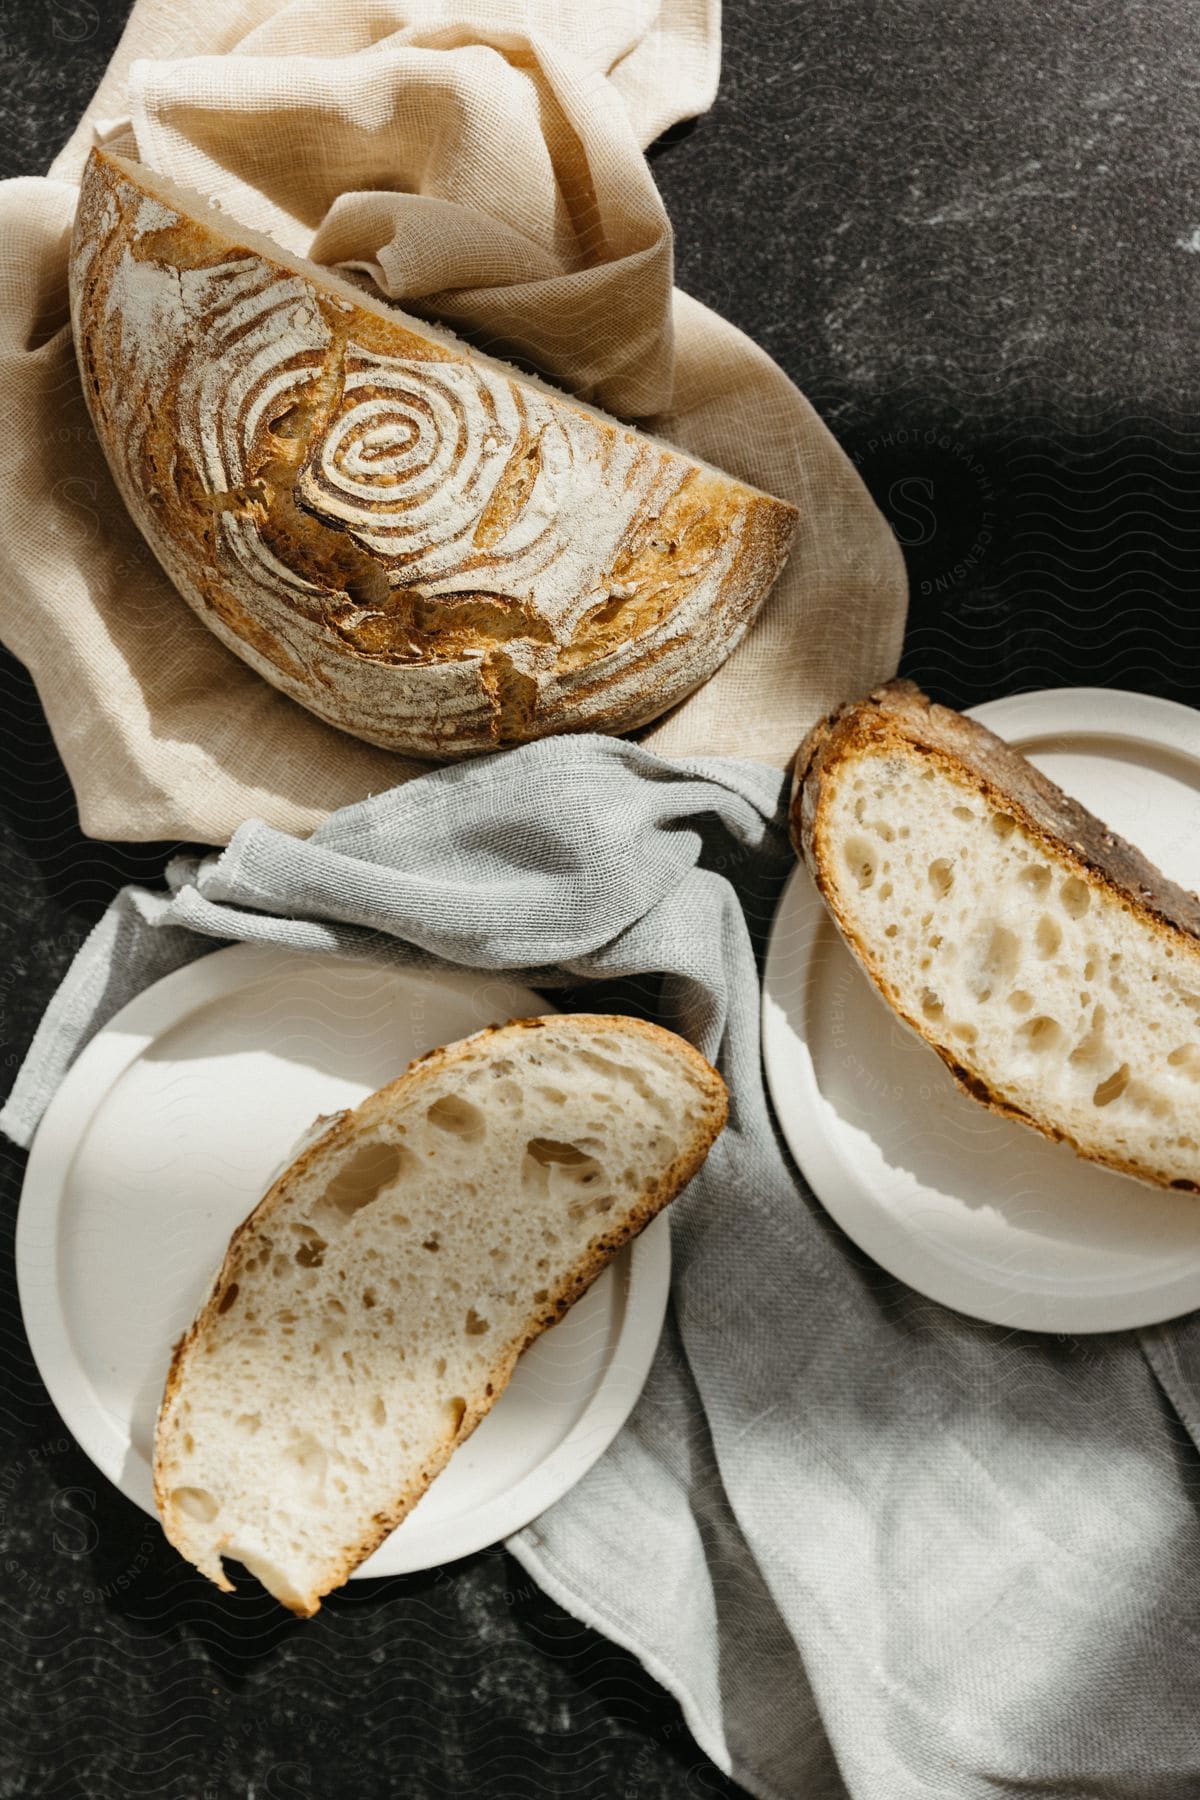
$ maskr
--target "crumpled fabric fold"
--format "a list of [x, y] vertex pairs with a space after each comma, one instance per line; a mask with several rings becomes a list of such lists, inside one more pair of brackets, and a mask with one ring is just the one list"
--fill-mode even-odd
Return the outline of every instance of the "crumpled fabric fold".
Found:
[[330, 811], [419, 775], [429, 765], [358, 742], [284, 697], [221, 645], [171, 587], [117, 496], [82, 400], [67, 319], [66, 260], [78, 181], [94, 140], [143, 160], [299, 253], [371, 278], [384, 295], [459, 329], [483, 349], [523, 358], [555, 382], [801, 508], [791, 563], [735, 655], [709, 682], [642, 738], [662, 754], [748, 754], [781, 768], [816, 715], [895, 671], [907, 594], [899, 549], [849, 461], [783, 371], [732, 325], [674, 288], [671, 227], [642, 150], [667, 127], [710, 106], [720, 68], [717, 0], [485, 0], [220, 0], [199, 10], [178, 0], [140, 0], [96, 97], [45, 179], [0, 183], [0, 223], [9, 249], [0, 276], [0, 391], [8, 423], [0, 455], [6, 527], [0, 547], [0, 638], [31, 669], [88, 833], [101, 838], [223, 842], [253, 816], [290, 831], [312, 830]]
[[757, 957], [792, 860], [785, 829], [786, 777], [752, 760], [667, 761], [620, 739], [554, 739], [437, 772], [331, 816], [306, 842], [261, 821], [245, 825], [222, 854], [175, 861], [166, 892], [127, 888], [96, 927], [47, 1013], [0, 1123], [25, 1143], [75, 1055], [100, 1025], [153, 980], [227, 941], [510, 972], [572, 1004], [645, 1013], [686, 1036], [719, 1066], [731, 1090], [731, 1120], [696, 1179], [671, 1207], [672, 1304], [649, 1380], [628, 1423], [581, 1483], [508, 1545], [538, 1582], [571, 1612], [627, 1647], [678, 1697], [700, 1746], [753, 1794], [777, 1800], [1018, 1800], [1035, 1793], [1075, 1800], [1183, 1800], [1200, 1789], [1196, 1600], [1200, 1571], [1198, 1388], [1200, 1337], [1195, 1320], [1085, 1340], [1014, 1332], [967, 1319], [917, 1295], [868, 1260], [831, 1223], [782, 1147], [767, 1106], [760, 1056]]

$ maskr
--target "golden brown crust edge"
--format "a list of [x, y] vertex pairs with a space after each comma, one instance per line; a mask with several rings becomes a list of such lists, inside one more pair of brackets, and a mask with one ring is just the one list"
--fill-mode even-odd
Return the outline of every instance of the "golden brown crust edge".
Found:
[[927, 756], [948, 775], [973, 785], [992, 806], [1016, 819], [1045, 851], [1090, 884], [1107, 890], [1166, 942], [1183, 941], [1193, 953], [1200, 944], [1200, 899], [1163, 875], [1147, 858], [1041, 773], [1022, 754], [979, 723], [929, 700], [914, 682], [896, 678], [818, 721], [802, 742], [795, 760], [789, 819], [793, 844], [808, 868], [844, 941], [893, 1010], [942, 1060], [961, 1089], [992, 1112], [1031, 1127], [1050, 1140], [1067, 1143], [1081, 1158], [1164, 1188], [1200, 1193], [1200, 1182], [1169, 1180], [1139, 1162], [1098, 1152], [1000, 1095], [969, 1063], [939, 1042], [892, 990], [873, 953], [841, 912], [819, 838], [829, 777], [842, 761], [864, 750], [895, 747]]
[[[522, 1342], [493, 1365], [483, 1389], [468, 1405], [456, 1430], [357, 1546], [330, 1570], [326, 1583], [311, 1595], [311, 1605], [291, 1607], [298, 1616], [311, 1617], [319, 1608], [321, 1596], [339, 1587], [406, 1517], [457, 1448], [474, 1431], [507, 1386], [519, 1357], [542, 1332], [556, 1324], [618, 1254], [681, 1192], [699, 1170], [728, 1119], [728, 1093], [723, 1079], [704, 1057], [682, 1038], [654, 1024], [622, 1015], [557, 1014], [488, 1027], [466, 1039], [416, 1058], [397, 1079], [368, 1097], [358, 1109], [343, 1114], [280, 1175], [265, 1196], [233, 1233], [220, 1267], [194, 1321], [174, 1346], [156, 1424], [153, 1481], [155, 1503], [167, 1538], [186, 1557], [187, 1549], [171, 1534], [169, 1510], [160, 1477], [160, 1451], [171, 1408], [181, 1386], [189, 1353], [218, 1311], [223, 1295], [240, 1270], [239, 1248], [248, 1235], [287, 1203], [289, 1184], [320, 1154], [353, 1137], [372, 1116], [386, 1111], [399, 1089], [412, 1090], [434, 1082], [457, 1062], [469, 1059], [484, 1038], [566, 1024], [584, 1035], [615, 1027], [658, 1040], [670, 1040], [672, 1052], [687, 1064], [710, 1105], [704, 1133], [688, 1153], [676, 1159], [620, 1228], [600, 1238], [540, 1305]], [[235, 1588], [222, 1568], [218, 1587], [229, 1593]]]

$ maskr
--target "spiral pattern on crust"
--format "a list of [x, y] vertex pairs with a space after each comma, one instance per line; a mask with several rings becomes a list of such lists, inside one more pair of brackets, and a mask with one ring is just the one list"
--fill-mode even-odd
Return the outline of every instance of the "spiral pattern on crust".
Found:
[[449, 363], [419, 363], [381, 357], [351, 345], [347, 355], [341, 404], [301, 475], [302, 492], [325, 516], [340, 521], [397, 564], [427, 553], [469, 555], [474, 528], [504, 466], [504, 452], [520, 432], [523, 410], [509, 384], [480, 381], [476, 372]]
[[562, 635], [605, 593], [604, 578], [631, 518], [676, 489], [682, 476], [655, 447], [604, 429], [585, 412], [566, 409], [481, 364], [386, 356], [352, 343], [347, 347], [341, 400], [302, 470], [297, 489], [303, 502], [328, 523], [342, 527], [386, 566], [395, 580], [440, 596], [483, 589], [537, 609]]

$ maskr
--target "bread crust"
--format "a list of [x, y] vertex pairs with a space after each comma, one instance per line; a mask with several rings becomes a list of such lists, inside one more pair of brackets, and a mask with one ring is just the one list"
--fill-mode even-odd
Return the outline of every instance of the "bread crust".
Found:
[[1053, 1141], [1067, 1142], [1081, 1157], [1161, 1187], [1200, 1193], [1200, 1182], [1165, 1179], [1148, 1166], [1089, 1148], [1061, 1129], [1006, 1098], [981, 1076], [964, 1053], [952, 1053], [893, 991], [874, 952], [841, 911], [823, 838], [823, 812], [836, 768], [864, 751], [897, 748], [926, 757], [946, 774], [974, 787], [991, 807], [1014, 818], [1049, 857], [1086, 882], [1116, 898], [1167, 945], [1184, 946], [1189, 957], [1200, 951], [1200, 898], [1168, 879], [1148, 858], [1064, 792], [1014, 748], [981, 724], [930, 700], [914, 682], [896, 678], [861, 700], [847, 703], [817, 723], [803, 741], [795, 759], [789, 818], [793, 845], [804, 860], [845, 942], [896, 1014], [937, 1053], [963, 1091], [994, 1112], [1029, 1126]]
[[629, 731], [659, 716], [703, 682], [735, 647], [788, 557], [796, 510], [493, 360], [238, 225], [148, 169], [94, 149], [84, 173], [70, 256], [72, 320], [85, 397], [122, 498], [174, 585], [205, 624], [258, 673], [329, 723], [371, 743], [424, 758], [461, 756], [564, 731]]
[[[617, 1229], [599, 1238], [531, 1313], [527, 1332], [515, 1348], [509, 1346], [468, 1401], [458, 1426], [364, 1537], [329, 1566], [325, 1580], [291, 1610], [306, 1618], [317, 1612], [322, 1595], [341, 1585], [405, 1518], [458, 1447], [470, 1436], [507, 1386], [519, 1357], [542, 1332], [554, 1326], [600, 1275], [615, 1255], [650, 1223], [696, 1174], [728, 1118], [728, 1094], [723, 1080], [702, 1055], [684, 1040], [649, 1022], [618, 1015], [559, 1014], [492, 1025], [464, 1040], [415, 1058], [397, 1079], [368, 1097], [356, 1110], [344, 1112], [290, 1164], [232, 1235], [220, 1267], [192, 1324], [174, 1346], [156, 1424], [153, 1482], [155, 1503], [167, 1537], [191, 1561], [186, 1532], [175, 1529], [164, 1466], [173, 1410], [183, 1388], [189, 1357], [217, 1316], [223, 1297], [241, 1272], [244, 1249], [271, 1218], [289, 1204], [293, 1184], [304, 1176], [317, 1157], [349, 1144], [400, 1099], [406, 1100], [435, 1085], [450, 1068], [475, 1056], [483, 1042], [552, 1027], [590, 1037], [620, 1028], [622, 1032], [669, 1042], [673, 1054], [688, 1064], [707, 1105], [704, 1127], [686, 1153], [676, 1158]], [[234, 1589], [219, 1562], [220, 1574], [210, 1576], [224, 1592]]]

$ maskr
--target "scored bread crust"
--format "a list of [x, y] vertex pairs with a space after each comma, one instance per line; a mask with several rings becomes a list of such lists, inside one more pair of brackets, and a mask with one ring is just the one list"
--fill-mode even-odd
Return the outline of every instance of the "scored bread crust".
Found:
[[822, 831], [824, 806], [835, 769], [864, 751], [894, 748], [916, 752], [950, 775], [975, 787], [991, 807], [1014, 818], [1051, 857], [1068, 866], [1091, 887], [1115, 896], [1167, 945], [1182, 940], [1193, 954], [1200, 945], [1200, 899], [1164, 875], [1145, 856], [1057, 786], [1017, 750], [981, 724], [930, 700], [914, 682], [895, 678], [861, 700], [843, 705], [811, 728], [796, 755], [790, 805], [792, 843], [803, 858], [844, 940], [889, 1005], [938, 1054], [962, 1090], [994, 1112], [1032, 1127], [1052, 1140], [1066, 1142], [1082, 1157], [1160, 1186], [1200, 1192], [1200, 1181], [1167, 1180], [1150, 1166], [1091, 1148], [1061, 1128], [1010, 1101], [934, 1035], [926, 1023], [906, 1007], [888, 982], [877, 954], [840, 909]]
[[788, 557], [797, 510], [484, 354], [261, 236], [149, 169], [94, 149], [85, 170], [69, 257], [72, 321], [85, 399], [122, 498], [176, 588], [207, 626], [258, 673], [329, 723], [371, 743], [421, 757], [456, 757], [563, 731], [626, 731], [648, 723], [705, 681], [736, 646]]
[[[723, 1079], [685, 1039], [645, 1021], [618, 1015], [561, 1014], [494, 1025], [450, 1046], [435, 1049], [414, 1060], [396, 1080], [369, 1096], [356, 1110], [344, 1112], [292, 1162], [233, 1233], [219, 1269], [193, 1323], [174, 1346], [157, 1420], [153, 1476], [154, 1499], [167, 1537], [189, 1560], [197, 1560], [188, 1544], [191, 1535], [167, 1500], [172, 1481], [169, 1464], [173, 1411], [186, 1382], [189, 1359], [218, 1314], [222, 1300], [241, 1271], [244, 1253], [258, 1231], [289, 1204], [292, 1189], [318, 1157], [349, 1145], [399, 1101], [417, 1097], [423, 1088], [435, 1088], [446, 1071], [472, 1058], [486, 1041], [543, 1029], [546, 1024], [586, 1037], [619, 1030], [670, 1044], [671, 1052], [688, 1067], [707, 1105], [704, 1126], [612, 1231], [603, 1234], [530, 1312], [527, 1331], [517, 1347], [508, 1349], [477, 1384], [457, 1425], [386, 1510], [375, 1515], [371, 1529], [331, 1561], [321, 1582], [288, 1606], [300, 1616], [312, 1616], [319, 1608], [321, 1595], [342, 1584], [411, 1511], [458, 1446], [468, 1438], [505, 1390], [518, 1358], [541, 1333], [556, 1324], [625, 1245], [634, 1239], [693, 1178], [726, 1123], [729, 1099]], [[217, 1554], [215, 1573], [206, 1554], [198, 1565], [224, 1591], [234, 1591]]]

